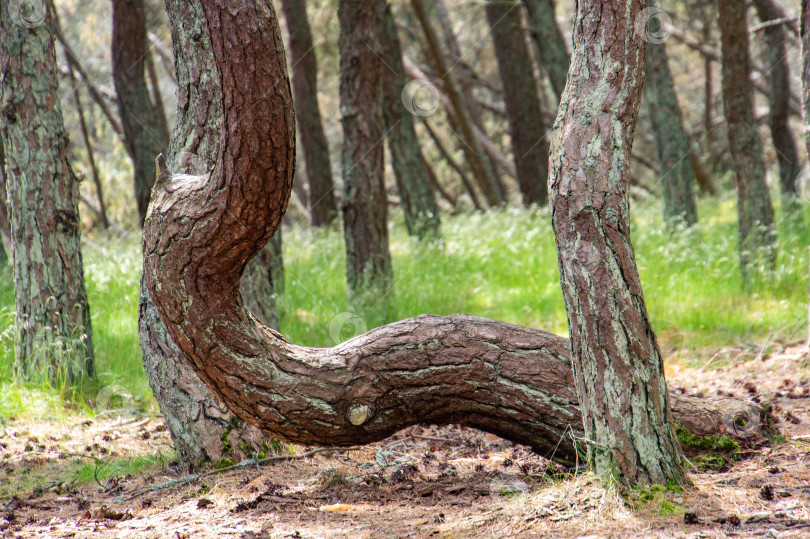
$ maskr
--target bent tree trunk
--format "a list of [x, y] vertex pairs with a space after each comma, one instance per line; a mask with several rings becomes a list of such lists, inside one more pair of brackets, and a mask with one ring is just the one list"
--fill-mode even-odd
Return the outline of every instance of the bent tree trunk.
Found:
[[586, 437], [594, 442], [588, 446], [590, 459], [600, 475], [616, 474], [629, 483], [683, 483], [686, 479], [684, 462], [673, 431], [661, 354], [648, 316], [630, 237], [628, 188], [630, 177], [629, 163], [641, 94], [645, 53], [643, 34], [634, 30], [643, 2], [579, 1], [574, 30], [575, 49], [552, 140], [549, 189], [563, 295], [568, 316], [577, 393], [582, 404]]
[[721, 37], [722, 59], [722, 88], [725, 116], [727, 121], [728, 135], [738, 199], [738, 228], [740, 261], [743, 278], [747, 280], [750, 274], [758, 274], [773, 268], [776, 257], [776, 231], [774, 225], [774, 213], [769, 191], [765, 179], [765, 170], [762, 153], [762, 146], [753, 113], [753, 92], [750, 80], [750, 64], [746, 12], [736, 0], [718, 0], [716, 4]]
[[[41, 375], [51, 381], [72, 383], [84, 377], [94, 375], [93, 348], [90, 311], [85, 288], [80, 243], [79, 189], [78, 181], [67, 159], [67, 141], [60, 104], [52, 23], [53, 13], [48, 9], [43, 24], [29, 28], [23, 14], [5, 1], [0, 8], [0, 71], [3, 75], [0, 129], [6, 154], [7, 191], [10, 216], [16, 312], [15, 331], [15, 364], [23, 379]], [[16, 5], [19, 10], [30, 6]]]
[[[217, 395], [204, 384], [170, 338], [146, 286], [142, 281], [139, 311], [139, 334], [145, 372], [170, 432], [179, 458], [189, 465], [196, 466], [204, 462], [216, 462], [222, 458], [240, 459], [259, 449], [268, 437], [258, 429], [246, 424], [231, 412]], [[176, 61], [175, 66], [178, 83], [178, 104], [176, 121], [170, 148], [170, 159], [176, 171], [193, 174], [205, 174], [215, 160], [217, 145], [223, 127], [221, 93], [208, 35], [208, 24], [200, 5], [182, 0], [171, 0], [165, 5], [172, 21], [171, 30]], [[254, 268], [261, 270], [261, 262], [253, 262]]]
[[112, 54], [114, 83], [118, 97], [118, 102], [126, 146], [134, 167], [134, 188], [139, 217], [139, 223], [143, 223], [155, 177], [154, 160], [156, 155], [166, 150], [168, 136], [160, 120], [162, 113], [151, 99], [145, 76], [146, 58], [150, 52], [147, 39], [145, 6], [142, 0], [113, 0]]
[[[224, 0], [201, 0], [206, 34], [198, 37], [198, 54], [211, 53], [216, 68], [212, 71], [223, 97], [210, 103], [223, 120], [213, 168], [206, 175], [173, 174], [162, 162], [144, 232], [144, 280], [160, 315], [181, 354], [206, 383], [239, 418], [277, 436], [302, 444], [346, 446], [377, 441], [407, 426], [418, 423], [454, 423], [472, 426], [533, 447], [542, 453], [570, 463], [577, 458], [575, 447], [566, 430], [581, 438], [581, 417], [574, 388], [569, 341], [547, 332], [464, 315], [444, 317], [425, 315], [381, 327], [330, 349], [313, 349], [294, 345], [260, 322], [246, 310], [238, 289], [243, 268], [279, 226], [290, 195], [294, 165], [294, 120], [283, 52], [273, 5], [257, 0], [247, 9], [229, 11]], [[672, 395], [674, 417], [698, 435], [726, 434], [742, 441], [761, 442], [764, 425], [750, 419], [761, 413], [756, 405], [733, 399], [714, 401]], [[173, 0], [169, 14], [174, 31], [184, 25], [181, 0]], [[748, 423], [741, 431], [739, 417]], [[178, 56], [178, 67], [187, 59]]]

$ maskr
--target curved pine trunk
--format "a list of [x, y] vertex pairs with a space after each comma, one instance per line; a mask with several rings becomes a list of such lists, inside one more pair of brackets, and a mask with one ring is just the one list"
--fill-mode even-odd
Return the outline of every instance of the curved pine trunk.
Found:
[[741, 8], [737, 0], [717, 0], [717, 7], [722, 49], [722, 93], [738, 201], [739, 246], [741, 270], [745, 281], [752, 274], [766, 272], [774, 266], [777, 250], [773, 208], [768, 187], [765, 181], [765, 169], [762, 153], [762, 146], [753, 113], [753, 91], [750, 79], [750, 59], [748, 49], [748, 29], [746, 19], [746, 10]]
[[[277, 332], [259, 323], [245, 308], [238, 289], [242, 270], [279, 226], [290, 195], [294, 165], [294, 123], [285, 63], [275, 15], [269, 3], [257, 0], [248, 9], [230, 11], [223, 0], [201, 0], [209, 34], [198, 36], [198, 53], [211, 51], [216, 67], [214, 73], [222, 93], [215, 112], [224, 118], [215, 161], [209, 175], [172, 174], [163, 162], [144, 232], [144, 281], [160, 315], [183, 358], [237, 417], [277, 436], [302, 444], [346, 446], [380, 440], [406, 426], [418, 423], [454, 423], [472, 426], [533, 447], [542, 453], [571, 463], [577, 456], [568, 431], [581, 438], [581, 417], [574, 389], [569, 341], [547, 332], [464, 315], [444, 317], [425, 315], [381, 327], [332, 348], [306, 348], [289, 343]], [[716, 401], [672, 396], [674, 416], [697, 434], [728, 434], [740, 440], [762, 441], [763, 425], [749, 420], [745, 431], [736, 430], [736, 418], [759, 414], [756, 405], [732, 399]], [[173, 28], [187, 23], [177, 8], [169, 10]], [[686, 412], [678, 416], [681, 402]], [[240, 55], [229, 53], [238, 46]]]
[[685, 465], [673, 431], [661, 354], [647, 312], [630, 237], [628, 189], [630, 176], [629, 162], [641, 95], [645, 54], [644, 34], [635, 30], [644, 2], [603, 2], [599, 0], [579, 0], [574, 32], [575, 49], [552, 140], [549, 191], [563, 295], [568, 316], [577, 393], [582, 406], [590, 459], [601, 475], [613, 475], [631, 483], [683, 483], [686, 479]]
[[534, 74], [534, 69], [522, 24], [522, 7], [518, 1], [489, 0], [486, 5], [486, 11], [503, 88], [514, 160], [517, 171], [517, 177], [524, 204], [528, 206], [532, 204], [546, 205], [547, 201], [547, 188], [549, 143], [546, 137], [546, 129], [540, 109], [537, 84]]
[[80, 244], [79, 183], [67, 159], [67, 140], [61, 111], [53, 36], [51, 32], [52, 13], [49, 9], [42, 24], [32, 25], [13, 20], [15, 7], [4, 2], [0, 16], [0, 70], [3, 74], [2, 94], [2, 134], [6, 157], [7, 187], [11, 229], [16, 311], [15, 355], [17, 367], [24, 378], [43, 375], [51, 380], [73, 382], [94, 373], [91, 321], [84, 281]]
[[147, 37], [145, 6], [143, 0], [113, 0], [112, 50], [113, 76], [126, 146], [134, 167], [134, 188], [139, 217], [139, 224], [143, 224], [155, 177], [154, 159], [159, 153], [167, 151], [168, 135], [160, 118], [163, 112], [159, 105], [152, 102], [145, 76], [146, 58], [150, 53]]

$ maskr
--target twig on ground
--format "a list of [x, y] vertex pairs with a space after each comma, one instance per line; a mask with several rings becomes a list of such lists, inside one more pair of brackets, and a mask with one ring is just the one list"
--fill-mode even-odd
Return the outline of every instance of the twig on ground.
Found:
[[212, 475], [216, 475], [251, 466], [258, 466], [272, 462], [304, 459], [322, 453], [329, 452], [348, 451], [359, 450], [363, 446], [353, 446], [345, 448], [316, 448], [301, 454], [285, 455], [279, 455], [258, 459], [254, 458], [245, 460], [233, 465], [201, 473], [190, 475], [140, 490], [125, 498], [118, 497], [113, 502], [121, 503], [130, 501], [144, 494], [151, 492], [156, 492], [179, 485], [185, 485], [195, 482]]

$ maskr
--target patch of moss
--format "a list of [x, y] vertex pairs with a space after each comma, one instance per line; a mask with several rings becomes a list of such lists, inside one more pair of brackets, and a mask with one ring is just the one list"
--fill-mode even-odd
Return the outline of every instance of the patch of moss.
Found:
[[214, 467], [217, 469], [222, 469], [236, 464], [234, 461], [227, 458], [220, 458], [216, 463]]
[[676, 425], [676, 436], [684, 448], [698, 449], [703, 451], [720, 452], [732, 454], [737, 453], [740, 449], [739, 444], [726, 435], [701, 437], [697, 436], [690, 430], [680, 425]]
[[682, 505], [666, 501], [661, 502], [658, 514], [661, 516], [681, 515], [686, 511]]

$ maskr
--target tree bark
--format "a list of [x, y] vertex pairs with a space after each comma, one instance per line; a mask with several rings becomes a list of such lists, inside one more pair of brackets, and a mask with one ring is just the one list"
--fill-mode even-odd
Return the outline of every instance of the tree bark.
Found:
[[765, 179], [765, 169], [762, 154], [762, 147], [753, 113], [753, 94], [750, 78], [750, 60], [748, 50], [748, 35], [745, 9], [741, 9], [739, 3], [733, 0], [718, 0], [716, 4], [721, 37], [722, 57], [722, 82], [724, 107], [738, 199], [739, 246], [741, 269], [745, 281], [753, 273], [773, 268], [776, 255], [776, 231], [774, 227], [774, 214], [769, 191]]
[[[455, 120], [459, 129], [463, 150], [475, 178], [487, 203], [491, 206], [497, 206], [503, 204], [504, 196], [491, 164], [487, 161], [485, 152], [475, 132], [476, 124], [472, 111], [469, 105], [470, 101], [466, 98], [463, 87], [459, 82], [454, 72], [453, 68], [461, 63], [460, 56], [452, 66], [448, 64], [437, 33], [432, 24], [428, 15], [428, 10], [424, 0], [411, 0], [412, 6], [426, 37], [431, 56], [442, 79], [452, 107], [452, 116]], [[448, 29], [445, 33], [445, 38], [452, 33]], [[440, 9], [442, 4], [437, 3], [436, 9]], [[451, 42], [455, 42], [454, 35]]]
[[337, 216], [337, 207], [330, 158], [329, 148], [323, 126], [317, 96], [317, 59], [306, 11], [306, 0], [282, 0], [281, 5], [286, 20], [289, 36], [289, 49], [292, 66], [292, 82], [297, 115], [298, 128], [309, 186], [309, 209], [313, 226], [319, 227], [332, 225]]
[[0, 271], [8, 264], [9, 259], [5, 245], [6, 240], [10, 240], [10, 225], [8, 219], [7, 198], [4, 145], [2, 136], [0, 136]]
[[384, 182], [384, 137], [382, 107], [382, 63], [377, 53], [383, 0], [341, 0], [338, 9], [340, 24], [340, 97], [344, 140], [342, 165], [345, 192], [342, 204], [349, 298], [350, 305], [372, 326], [385, 323], [389, 315], [389, 294], [391, 290], [392, 272], [388, 242], [387, 197]]
[[555, 0], [522, 0], [528, 13], [531, 35], [536, 46], [540, 62], [548, 74], [554, 92], [559, 97], [564, 89], [569, 68], [570, 60], [564, 37], [556, 22], [555, 7]]
[[52, 29], [53, 12], [49, 9], [42, 24], [30, 28], [12, 20], [12, 9], [3, 9], [0, 18], [0, 70], [3, 74], [2, 97], [2, 134], [6, 157], [7, 187], [11, 229], [16, 311], [15, 334], [15, 361], [20, 375], [26, 379], [41, 375], [57, 382], [73, 383], [94, 375], [92, 331], [89, 306], [85, 289], [80, 244], [78, 181], [67, 160], [67, 141], [58, 92], [58, 78]]
[[[279, 226], [290, 195], [294, 165], [294, 119], [281, 42], [272, 4], [257, 0], [246, 9], [229, 11], [224, 0], [201, 0], [206, 21], [195, 54], [212, 53], [217, 81], [205, 78], [224, 92], [209, 111], [224, 118], [215, 160], [209, 175], [172, 174], [162, 162], [144, 232], [144, 281], [161, 317], [182, 355], [222, 401], [242, 419], [295, 443], [346, 446], [380, 440], [408, 425], [419, 423], [454, 423], [472, 426], [529, 445], [545, 455], [570, 463], [578, 457], [570, 433], [581, 439], [581, 418], [574, 389], [569, 340], [547, 332], [464, 315], [440, 316], [425, 315], [381, 327], [330, 349], [312, 349], [294, 345], [260, 322], [246, 310], [238, 289], [242, 270]], [[762, 411], [754, 404], [733, 399], [711, 400], [672, 395], [674, 417], [699, 436], [725, 434], [747, 443], [759, 443], [768, 432], [767, 422], [754, 421]], [[187, 3], [173, 0], [169, 14], [175, 32], [186, 23], [177, 7]], [[251, 226], [245, 226], [241, 215], [251, 215]], [[175, 53], [191, 54], [176, 43]]]
[[[268, 437], [255, 427], [246, 424], [232, 413], [217, 395], [204, 384], [170, 338], [146, 286], [142, 282], [139, 312], [139, 332], [145, 372], [170, 432], [179, 457], [186, 464], [197, 466], [205, 462], [217, 462], [222, 458], [241, 459], [260, 449]], [[166, 5], [171, 21], [172, 41], [176, 59], [176, 75], [178, 82], [177, 117], [170, 147], [170, 159], [176, 171], [189, 174], [206, 174], [213, 165], [222, 128], [221, 91], [208, 35], [209, 29], [201, 5], [180, 0], [172, 0]]]
[[485, 6], [503, 88], [517, 178], [524, 204], [528, 206], [532, 204], [545, 205], [547, 201], [548, 155], [549, 144], [546, 138], [546, 127], [542, 117], [537, 85], [534, 75], [534, 69], [522, 24], [522, 11], [519, 1], [489, 0]]
[[141, 227], [145, 217], [155, 177], [154, 160], [158, 154], [165, 151], [168, 143], [168, 134], [163, 131], [159, 118], [160, 112], [152, 101], [145, 77], [146, 57], [149, 53], [143, 0], [113, 0], [112, 58], [113, 64], [113, 74], [126, 147], [134, 166], [134, 191]]
[[284, 274], [282, 254], [282, 245], [281, 228], [279, 228], [268, 243], [252, 260], [246, 267], [241, 280], [240, 289], [247, 308], [264, 324], [277, 331], [280, 330], [276, 299], [283, 293], [284, 285]]
[[[781, 23], [764, 29], [766, 50], [768, 61], [766, 67], [770, 84], [769, 105], [769, 125], [780, 171], [780, 190], [784, 212], [789, 213], [797, 210], [797, 200], [796, 181], [801, 171], [797, 148], [789, 124], [790, 80], [785, 28]], [[754, 5], [762, 23], [783, 18], [783, 13], [773, 0], [755, 0]]]
[[690, 226], [697, 222], [697, 212], [694, 191], [695, 178], [691, 161], [688, 157], [692, 152], [689, 140], [684, 130], [681, 110], [677, 98], [664, 42], [650, 43], [647, 47], [647, 59], [645, 77], [645, 94], [659, 161], [661, 180], [663, 184], [664, 219], [670, 229], [680, 220]]
[[440, 232], [440, 217], [433, 190], [431, 186], [426, 163], [417, 138], [411, 113], [403, 104], [402, 95], [407, 82], [402, 61], [402, 54], [396, 24], [389, 3], [385, 2], [380, 25], [380, 54], [384, 67], [382, 71], [383, 99], [383, 114], [388, 144], [397, 185], [404, 214], [404, 221], [409, 234], [421, 238], [437, 237]]
[[644, 3], [579, 0], [574, 31], [574, 50], [567, 85], [563, 94], [552, 140], [549, 189], [563, 294], [568, 315], [577, 395], [582, 406], [585, 434], [589, 441], [589, 459], [600, 475], [610, 475], [630, 483], [683, 483], [686, 479], [685, 465], [673, 431], [661, 354], [646, 309], [630, 236], [628, 190], [630, 175], [629, 162], [641, 95], [645, 52], [644, 34], [634, 29]]
[[802, 60], [802, 88], [805, 134], [805, 143], [807, 147], [808, 155], [810, 155], [810, 0], [802, 0], [801, 11], [801, 22], [800, 29]]

